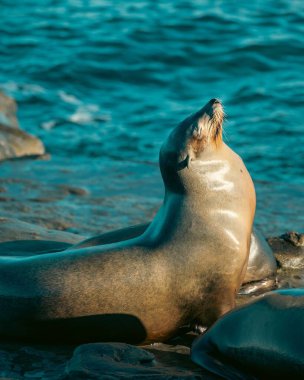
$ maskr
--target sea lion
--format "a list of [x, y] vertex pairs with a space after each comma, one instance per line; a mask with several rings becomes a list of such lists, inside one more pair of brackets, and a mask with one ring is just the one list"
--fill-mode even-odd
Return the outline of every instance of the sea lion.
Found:
[[194, 362], [209, 371], [225, 379], [304, 379], [304, 289], [286, 289], [271, 292], [251, 303], [233, 310], [222, 317], [205, 333], [194, 341], [192, 348], [191, 357]]
[[[250, 250], [248, 263], [245, 276], [243, 280], [241, 291], [242, 294], [249, 294], [256, 293], [260, 291], [271, 290], [275, 285], [275, 278], [277, 267], [275, 258], [271, 249], [262, 233], [256, 228], [254, 226], [251, 236]], [[68, 248], [69, 249], [76, 249], [93, 246], [106, 244], [110, 244], [140, 236], [146, 231], [150, 224], [151, 223], [143, 223], [108, 232], [88, 238]]]
[[165, 187], [164, 202], [148, 229], [139, 237], [111, 244], [27, 257], [0, 257], [0, 336], [62, 341], [124, 341], [134, 343], [145, 343], [165, 340], [177, 333], [179, 327], [187, 324], [209, 326], [224, 313], [235, 306], [235, 297], [245, 274], [249, 251], [250, 237], [255, 210], [255, 193], [252, 180], [241, 159], [222, 140], [223, 107], [218, 100], [212, 99], [200, 110], [187, 118], [174, 129], [161, 147], [159, 163]]
[[[101, 245], [110, 244], [138, 237], [144, 233], [151, 223], [144, 223], [123, 228], [111, 231], [85, 239], [75, 244], [70, 243], [72, 237], [75, 239], [82, 239], [79, 235], [68, 233], [66, 238], [61, 231], [58, 231], [58, 238], [55, 234], [55, 231], [51, 231], [55, 237], [60, 241], [48, 240], [21, 240], [7, 241], [0, 243], [0, 256], [29, 256], [66, 250], [70, 250]], [[240, 294], [252, 295], [271, 290], [276, 287], [276, 276], [277, 264], [273, 252], [260, 231], [254, 227], [251, 236], [251, 240], [249, 258], [246, 273], [240, 290]], [[32, 231], [25, 228], [22, 231], [22, 237], [31, 237]], [[10, 225], [11, 232], [14, 228], [14, 225]], [[31, 225], [32, 230], [36, 226]], [[5, 231], [1, 231], [5, 236]], [[40, 230], [38, 226], [36, 230]]]

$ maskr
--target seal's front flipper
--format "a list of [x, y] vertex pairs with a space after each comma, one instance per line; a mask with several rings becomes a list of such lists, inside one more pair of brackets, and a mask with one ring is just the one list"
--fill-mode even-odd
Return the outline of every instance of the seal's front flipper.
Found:
[[215, 349], [213, 350], [211, 345], [207, 343], [203, 345], [199, 337], [193, 344], [191, 350], [191, 357], [192, 361], [204, 369], [218, 376], [223, 379], [228, 380], [257, 380], [257, 378], [249, 374], [243, 372], [226, 361], [221, 359], [219, 352], [217, 359]]
[[151, 223], [146, 223], [144, 224], [140, 224], [108, 232], [86, 239], [72, 246], [68, 249], [77, 249], [101, 245], [112, 244], [118, 242], [124, 241], [138, 237], [144, 233], [147, 229]]
[[68, 243], [62, 242], [42, 240], [15, 240], [17, 241], [12, 241], [0, 243], [0, 256], [30, 256], [56, 252], [63, 251], [73, 245]]

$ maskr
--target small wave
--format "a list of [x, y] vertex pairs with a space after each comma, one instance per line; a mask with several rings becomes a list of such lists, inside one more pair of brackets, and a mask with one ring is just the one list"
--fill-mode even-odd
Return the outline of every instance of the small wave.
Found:
[[98, 121], [102, 121], [105, 122], [110, 120], [110, 117], [107, 115], [102, 115], [97, 113], [99, 109], [100, 108], [96, 105], [90, 104], [92, 105], [83, 106], [79, 107], [76, 111], [76, 112], [71, 115], [68, 120], [73, 123], [78, 124], [86, 124], [92, 122]]
[[62, 90], [61, 89], [58, 93], [60, 99], [66, 103], [75, 105], [79, 105], [83, 103], [75, 96], [71, 94], [69, 94]]
[[41, 128], [47, 131], [49, 131], [57, 127], [64, 125], [73, 124], [80, 125], [84, 125], [96, 122], [107, 122], [111, 119], [109, 115], [101, 114], [95, 114], [90, 110], [90, 106], [81, 106], [72, 114], [65, 118], [59, 119], [50, 120], [46, 121], [41, 124]]
[[51, 120], [49, 121], [44, 122], [41, 124], [41, 128], [48, 131], [52, 129], [58, 125], [58, 121], [56, 120]]
[[33, 95], [46, 93], [46, 89], [41, 86], [37, 84], [27, 83], [19, 83], [11, 81], [12, 82], [1, 83], [1, 89], [10, 94], [14, 95], [19, 92], [23, 94], [24, 95]]
[[69, 122], [70, 121], [77, 124], [85, 124], [89, 122], [93, 121], [93, 115], [84, 107], [79, 107], [76, 111], [76, 112], [72, 114], [69, 118]]

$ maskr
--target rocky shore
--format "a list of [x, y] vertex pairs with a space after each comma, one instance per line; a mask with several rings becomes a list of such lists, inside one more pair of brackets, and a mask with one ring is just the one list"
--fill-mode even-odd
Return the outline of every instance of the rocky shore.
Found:
[[[86, 237], [112, 229], [143, 222], [151, 219], [156, 209], [156, 198], [160, 197], [162, 189], [157, 190], [153, 196], [145, 200], [145, 208], [136, 202], [126, 202], [125, 210], [117, 209], [117, 200], [124, 201], [115, 189], [121, 182], [108, 184], [104, 180], [105, 188], [94, 192], [94, 179], [92, 175], [90, 190], [86, 185], [87, 177], [83, 179], [86, 169], [76, 168], [58, 167], [59, 177], [48, 171], [48, 156], [44, 156], [45, 148], [40, 140], [19, 129], [16, 114], [16, 105], [13, 100], [0, 93], [0, 160], [31, 156], [31, 159], [0, 162], [0, 242], [29, 239], [34, 240], [45, 240], [75, 244]], [[30, 345], [26, 343], [0, 342], [0, 379], [131, 379], [135, 378], [152, 379], [211, 379], [215, 378], [191, 362], [189, 355], [191, 344], [196, 335], [192, 333], [182, 334], [178, 337], [166, 343], [158, 343], [140, 348], [120, 343], [94, 343], [78, 346]], [[292, 232], [278, 237], [269, 237], [267, 240], [274, 253], [278, 266], [275, 285], [279, 288], [304, 287], [304, 235]], [[257, 294], [238, 296], [238, 304], [245, 303], [255, 298]], [[140, 191], [136, 195], [140, 196], [145, 186], [149, 188], [149, 175], [140, 183]], [[117, 176], [129, 175], [118, 167]], [[72, 179], [77, 170], [79, 181]]]

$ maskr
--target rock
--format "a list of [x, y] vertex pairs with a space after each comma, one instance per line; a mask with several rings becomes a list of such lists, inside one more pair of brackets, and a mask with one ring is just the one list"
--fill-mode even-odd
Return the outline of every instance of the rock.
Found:
[[58, 380], [63, 378], [65, 366], [65, 363], [71, 355], [71, 350], [65, 348], [41, 346], [40, 347], [26, 346], [18, 344], [2, 343], [0, 347], [0, 378], [4, 380], [31, 379]]
[[282, 235], [281, 238], [290, 243], [294, 246], [297, 247], [304, 247], [304, 234], [300, 234], [296, 232], [289, 232], [287, 233]]
[[41, 226], [28, 223], [21, 221], [17, 219], [5, 218], [0, 218], [0, 242], [16, 241], [21, 240], [42, 240], [58, 242], [63, 242], [73, 244], [75, 244], [86, 238], [83, 236], [79, 235], [62, 231], [54, 230], [50, 230]]
[[130, 376], [144, 372], [149, 373], [149, 370], [152, 366], [152, 373], [154, 372], [153, 367], [154, 355], [149, 353], [146, 351], [133, 346], [121, 343], [106, 344], [100, 343], [95, 343], [93, 344], [88, 344], [77, 347], [72, 358], [66, 366], [66, 372], [69, 378], [73, 379], [78, 378], [84, 378], [97, 379], [104, 375], [107, 379], [113, 376], [122, 376], [127, 374]]
[[267, 239], [269, 244], [273, 250], [276, 258], [281, 268], [298, 269], [304, 269], [304, 234], [300, 234], [295, 232], [289, 232], [278, 237], [274, 237]]
[[5, 159], [29, 156], [35, 156], [44, 154], [45, 150], [43, 143], [38, 138], [27, 133], [19, 129], [16, 113], [17, 107], [15, 101], [4, 94], [0, 92], [0, 161]]
[[153, 353], [141, 348], [121, 343], [97, 343], [82, 345], [76, 348], [72, 346], [38, 345], [30, 345], [23, 343], [7, 343], [0, 343], [0, 379], [12, 380], [27, 379], [60, 380], [95, 379], [151, 379], [170, 380], [197, 379], [212, 380], [213, 376], [206, 373], [198, 366], [191, 362], [188, 347], [163, 344], [151, 345]]
[[0, 92], [0, 124], [7, 125], [5, 126], [9, 126], [12, 128], [19, 128], [18, 121], [16, 116], [17, 108], [15, 101], [11, 98]]
[[278, 272], [277, 281], [277, 287], [281, 289], [292, 288], [304, 288], [304, 273], [303, 269], [284, 269]]
[[66, 379], [131, 379], [135, 378], [146, 379], [159, 379], [163, 380], [184, 379], [199, 379], [203, 377], [198, 373], [195, 373], [189, 370], [185, 370], [175, 367], [166, 367], [156, 361], [155, 356], [151, 353], [138, 347], [122, 343], [95, 343], [91, 344], [87, 344], [77, 347], [71, 359], [67, 364], [65, 369]]

